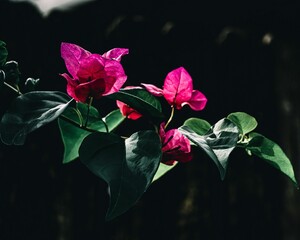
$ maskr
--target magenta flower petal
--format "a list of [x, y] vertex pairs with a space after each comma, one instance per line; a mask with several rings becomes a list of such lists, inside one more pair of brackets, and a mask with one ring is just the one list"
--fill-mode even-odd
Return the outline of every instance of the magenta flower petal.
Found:
[[151, 84], [147, 84], [141, 83], [141, 85], [145, 87], [145, 89], [153, 95], [156, 96], [163, 96], [163, 89], [161, 89], [157, 87], [156, 86]]
[[163, 155], [162, 162], [168, 165], [173, 165], [176, 161], [183, 162], [187, 162], [191, 160], [192, 159], [191, 148], [189, 140], [182, 134], [180, 133], [178, 129], [172, 129], [166, 132], [164, 130], [164, 122], [160, 127], [159, 134], [161, 138], [162, 142], [162, 149]]
[[102, 57], [109, 59], [118, 61], [119, 62], [121, 61], [121, 57], [129, 53], [129, 50], [126, 48], [116, 48], [112, 49], [102, 55]]
[[141, 114], [132, 108], [130, 107], [126, 104], [122, 102], [117, 100], [116, 103], [119, 108], [121, 113], [123, 113], [121, 114], [129, 119], [136, 120], [140, 118], [141, 116], [142, 118], [142, 114]]
[[207, 99], [204, 94], [197, 90], [193, 90], [191, 99], [187, 102], [182, 104], [182, 106], [186, 104], [190, 106], [193, 110], [198, 111], [203, 110], [205, 108], [207, 101]]
[[172, 129], [168, 131], [167, 131], [164, 137], [165, 139], [165, 140], [163, 144], [165, 144], [162, 149], [164, 151], [162, 152], [167, 151], [171, 152], [173, 149], [173, 151], [176, 149], [181, 151], [182, 152], [187, 153], [191, 151], [191, 149], [189, 141], [184, 135], [180, 133], [178, 129]]
[[87, 101], [89, 96], [90, 96], [90, 89], [89, 85], [83, 84], [79, 84], [81, 85], [77, 85], [75, 88], [71, 89], [70, 86], [69, 84], [67, 87], [67, 91], [70, 96], [70, 90], [72, 90], [74, 93], [74, 98], [76, 101], [83, 102], [83, 103]]
[[90, 52], [74, 44], [68, 43], [63, 42], [62, 44], [61, 42], [61, 57], [64, 59], [66, 67], [69, 72], [72, 76], [74, 78], [76, 78], [76, 76], [80, 63], [81, 60], [87, 57], [91, 54]]
[[127, 79], [127, 77], [120, 62], [122, 56], [128, 53], [128, 49], [115, 48], [102, 55], [98, 54], [93, 54], [74, 44], [66, 43], [61, 43], [61, 55], [65, 62], [67, 68], [72, 77], [67, 74], [61, 74], [67, 81], [67, 93], [77, 101], [84, 102], [91, 97], [98, 99], [103, 96], [111, 94], [120, 90], [120, 89]]
[[201, 110], [205, 107], [207, 100], [205, 96], [201, 92], [197, 90], [193, 90], [193, 84], [192, 79], [188, 72], [182, 67], [180, 67], [168, 73], [164, 81], [163, 90], [151, 84], [142, 84], [146, 89], [150, 93], [155, 96], [163, 96], [169, 104], [179, 110], [185, 105], [189, 105], [192, 109], [197, 111]]
[[79, 67], [76, 75], [80, 83], [84, 83], [97, 79], [103, 79], [106, 75], [104, 69], [105, 60], [101, 55], [93, 54], [88, 57], [82, 60]]
[[180, 67], [170, 72], [169, 72], [165, 79], [163, 89], [163, 94], [165, 98], [169, 104], [176, 107], [177, 109], [181, 109], [182, 105], [182, 103], [187, 102], [188, 102], [192, 95], [193, 86], [192, 81], [192, 79], [188, 72], [182, 67]]
[[105, 79], [106, 89], [104, 94], [102, 95], [108, 95], [113, 93], [119, 91], [126, 81], [127, 79], [127, 77], [122, 66], [119, 62], [111, 60], [106, 60], [105, 63], [104, 71], [106, 75]]

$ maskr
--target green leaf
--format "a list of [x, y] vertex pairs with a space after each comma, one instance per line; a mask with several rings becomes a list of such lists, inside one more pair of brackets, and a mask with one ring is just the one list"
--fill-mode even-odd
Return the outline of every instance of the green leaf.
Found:
[[0, 130], [1, 138], [2, 142], [8, 145], [20, 145], [24, 144], [26, 136], [31, 132], [43, 126], [56, 119], [65, 110], [72, 100], [69, 96], [61, 92], [53, 91], [37, 91], [24, 94], [17, 97], [7, 111], [3, 116], [1, 120]]
[[207, 133], [211, 127], [211, 124], [209, 123], [205, 120], [197, 118], [190, 118], [186, 120], [183, 125], [188, 127], [196, 133], [200, 135], [203, 135]]
[[116, 109], [110, 113], [105, 117], [102, 119], [106, 124], [108, 127], [109, 132], [110, 132], [117, 128], [126, 118], [121, 113], [119, 109]]
[[175, 167], [176, 166], [178, 162], [177, 162], [173, 165], [167, 165], [163, 163], [161, 163], [160, 162], [159, 167], [153, 179], [153, 182], [159, 179], [160, 178]]
[[190, 141], [200, 148], [204, 150], [217, 166], [222, 180], [225, 178], [226, 170], [227, 170], [228, 158], [230, 154], [236, 146], [238, 140], [239, 132], [237, 126], [229, 120], [225, 118], [223, 118], [210, 128], [210, 130], [204, 135], [200, 135], [187, 126], [183, 126], [179, 128], [180, 132], [186, 136]]
[[246, 113], [242, 112], [236, 112], [228, 115], [227, 118], [237, 125], [241, 133], [244, 135], [252, 131], [256, 128], [258, 124], [255, 118]]
[[35, 90], [37, 85], [38, 85], [40, 80], [39, 79], [27, 78], [24, 84], [26, 92], [34, 91]]
[[293, 167], [289, 159], [279, 145], [267, 138], [260, 134], [254, 132], [249, 134], [250, 139], [251, 139], [246, 147], [246, 150], [251, 152], [253, 154], [264, 160], [272, 166], [290, 178], [296, 186], [298, 188], [298, 184], [296, 179], [294, 173]]
[[132, 108], [134, 109], [144, 116], [152, 120], [153, 122], [158, 124], [162, 122], [165, 118], [162, 112], [161, 104], [157, 98], [150, 94], [147, 90], [143, 89], [121, 89], [121, 90], [113, 94], [106, 96], [114, 100], [118, 100], [128, 105]]
[[20, 77], [19, 79], [21, 72], [20, 74], [18, 63], [15, 61], [9, 61], [4, 64], [3, 69], [5, 73], [5, 81], [9, 83], [11, 85], [17, 86], [19, 83]]
[[6, 48], [6, 43], [0, 40], [0, 67], [2, 67], [6, 62], [8, 54], [8, 52]]
[[106, 216], [106, 220], [111, 220], [127, 211], [135, 204], [150, 185], [157, 170], [162, 156], [160, 138], [154, 131], [140, 131], [132, 135], [125, 141], [117, 135], [110, 133], [95, 133], [91, 134], [85, 138], [79, 150], [80, 159], [93, 173], [107, 182], [109, 188], [110, 202], [109, 208]]
[[[84, 138], [90, 134], [95, 131], [104, 132], [108, 131], [112, 131], [120, 124], [124, 121], [125, 117], [120, 113], [119, 109], [115, 110], [108, 114], [105, 118], [101, 119], [97, 109], [91, 106], [90, 106], [88, 122], [86, 127], [79, 127], [83, 124], [80, 119], [87, 119], [88, 105], [82, 103], [78, 103], [78, 111], [74, 108], [67, 108], [62, 116], [64, 118], [59, 118], [58, 122], [61, 135], [64, 145], [64, 152], [63, 163], [68, 163], [76, 159], [79, 155], [78, 151], [81, 144]], [[104, 123], [106, 123], [107, 129]]]

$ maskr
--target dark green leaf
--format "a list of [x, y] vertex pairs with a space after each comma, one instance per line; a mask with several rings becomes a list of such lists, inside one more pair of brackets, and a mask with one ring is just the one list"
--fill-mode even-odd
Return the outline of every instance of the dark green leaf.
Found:
[[39, 79], [27, 78], [25, 82], [25, 88], [26, 92], [34, 91], [40, 80]]
[[7, 61], [3, 67], [3, 69], [5, 73], [5, 81], [11, 85], [17, 86], [19, 82], [20, 73], [18, 65], [19, 64], [15, 61]]
[[255, 118], [246, 113], [242, 112], [236, 112], [228, 115], [227, 118], [237, 125], [241, 133], [242, 134], [244, 135], [252, 131], [256, 128], [258, 124]]
[[192, 130], [199, 135], [203, 135], [207, 133], [211, 127], [210, 123], [209, 123], [205, 120], [197, 118], [190, 118], [186, 120], [183, 125], [188, 127]]
[[227, 119], [225, 118], [219, 121], [214, 125], [210, 129], [205, 135], [200, 135], [198, 134], [187, 126], [183, 126], [179, 128], [180, 132], [186, 136], [189, 140], [197, 146], [204, 150], [213, 161], [214, 161], [218, 168], [222, 181], [225, 177], [226, 171], [227, 170], [228, 158], [233, 149], [235, 148], [237, 143], [239, 134], [237, 126]]
[[[86, 104], [78, 103], [78, 111], [74, 108], [67, 108], [60, 119], [58, 120], [59, 126], [60, 131], [64, 145], [64, 154], [63, 163], [68, 163], [75, 159], [79, 157], [78, 151], [81, 144], [84, 138], [93, 132], [97, 131], [101, 132], [112, 131], [125, 119], [122, 115], [118, 109], [108, 114], [105, 118], [101, 119], [97, 109], [91, 106], [90, 107], [88, 122], [87, 127], [80, 127], [84, 123], [79, 119], [87, 119], [87, 113], [88, 105]], [[107, 129], [104, 123], [106, 123]]]
[[7, 49], [6, 48], [6, 43], [0, 40], [0, 67], [2, 67], [5, 63], [7, 59], [8, 53]]
[[142, 131], [133, 134], [131, 137], [125, 140], [114, 134], [110, 133], [95, 133], [91, 134], [85, 138], [79, 150], [79, 155], [82, 162], [96, 175], [106, 181], [109, 187], [110, 201], [110, 205], [105, 219], [110, 220], [124, 213], [135, 204], [150, 185], [157, 170], [161, 159], [161, 145], [159, 136], [153, 131]]
[[251, 152], [253, 154], [263, 159], [272, 166], [280, 171], [290, 178], [298, 188], [298, 184], [296, 179], [295, 178], [293, 167], [289, 159], [280, 147], [279, 145], [267, 138], [260, 134], [254, 132], [249, 134], [250, 139], [251, 139], [246, 147], [246, 150]]
[[115, 100], [118, 100], [128, 105], [132, 108], [139, 112], [139, 113], [153, 121], [155, 123], [160, 123], [164, 120], [164, 116], [162, 113], [161, 105], [158, 99], [152, 95], [147, 91], [144, 89], [121, 89], [120, 91], [110, 95], [108, 97]]
[[71, 101], [69, 96], [61, 92], [53, 91], [37, 91], [24, 94], [17, 97], [2, 118], [0, 128], [1, 139], [3, 143], [10, 145], [20, 145], [24, 144], [26, 136], [31, 132], [43, 126], [56, 119], [60, 115], [61, 115]]

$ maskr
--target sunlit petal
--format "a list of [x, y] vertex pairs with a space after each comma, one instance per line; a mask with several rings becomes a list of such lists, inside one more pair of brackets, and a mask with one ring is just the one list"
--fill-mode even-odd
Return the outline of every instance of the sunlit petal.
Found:
[[192, 95], [192, 96], [189, 101], [182, 104], [182, 106], [186, 104], [190, 106], [193, 110], [198, 111], [203, 110], [205, 108], [207, 101], [207, 99], [204, 94], [197, 90], [193, 90]]
[[154, 85], [150, 84], [145, 84], [144, 83], [140, 84], [144, 87], [145, 87], [145, 89], [153, 95], [156, 96], [163, 96], [163, 90], [159, 88]]
[[169, 72], [165, 79], [163, 87], [163, 94], [165, 98], [170, 105], [174, 105], [178, 110], [182, 107], [182, 103], [187, 102], [191, 97], [193, 88], [192, 79], [188, 72], [182, 67], [180, 67], [170, 72]]

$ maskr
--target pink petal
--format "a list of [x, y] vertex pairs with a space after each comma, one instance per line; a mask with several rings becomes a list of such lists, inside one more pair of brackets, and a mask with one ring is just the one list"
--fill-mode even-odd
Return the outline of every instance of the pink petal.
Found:
[[162, 122], [160, 125], [159, 131], [159, 135], [163, 144], [165, 137], [165, 129], [164, 131], [165, 127], [165, 122]]
[[69, 43], [62, 42], [61, 45], [60, 52], [61, 50], [61, 57], [63, 58], [67, 69], [74, 79], [76, 76], [80, 63], [81, 60], [87, 57], [91, 54], [90, 52], [84, 49], [77, 45]]
[[163, 90], [159, 88], [154, 85], [150, 84], [146, 84], [142, 83], [140, 84], [145, 87], [147, 91], [151, 93], [152, 95], [157, 96], [163, 96]]
[[104, 78], [106, 75], [104, 69], [105, 60], [101, 55], [95, 54], [93, 54], [88, 57], [82, 60], [79, 67], [76, 75], [81, 83], [85, 83], [85, 82], [97, 79]]
[[122, 102], [117, 100], [116, 102], [118, 107], [119, 107], [120, 111], [121, 112], [123, 116], [127, 117], [129, 119], [136, 120], [143, 116], [135, 110], [130, 107], [126, 104]]
[[106, 58], [104, 70], [106, 74], [105, 81], [106, 89], [104, 94], [102, 95], [108, 95], [116, 92], [119, 91], [126, 81], [127, 79], [127, 77], [122, 66], [119, 62], [112, 60], [107, 60]]
[[129, 53], [129, 50], [125, 48], [115, 48], [113, 49], [112, 49], [102, 55], [105, 58], [118, 61], [120, 62], [121, 61], [121, 57]]
[[78, 100], [75, 93], [75, 89], [78, 84], [78, 81], [71, 78], [68, 74], [64, 73], [63, 74], [59, 74], [67, 80], [67, 87], [66, 92], [67, 90], [68, 95], [75, 99], [77, 102]]
[[[90, 98], [90, 87], [88, 85], [84, 84], [81, 84], [76, 87], [77, 88], [72, 89], [72, 92], [73, 90], [75, 95], [74, 99], [79, 102], [86, 103], [86, 102], [88, 98], [89, 96]], [[70, 92], [68, 91], [69, 96], [70, 94]], [[70, 89], [66, 89], [68, 90]]]
[[191, 149], [189, 141], [184, 135], [180, 133], [178, 129], [172, 129], [168, 131], [167, 131], [164, 138], [163, 146], [162, 150], [164, 151], [168, 151], [180, 147], [180, 152], [184, 152], [186, 153], [191, 151]]
[[193, 90], [191, 99], [187, 102], [182, 104], [182, 106], [186, 104], [190, 106], [193, 110], [198, 111], [203, 110], [205, 108], [207, 101], [207, 99], [204, 94], [197, 90]]
[[182, 67], [180, 67], [170, 72], [169, 72], [165, 79], [163, 89], [163, 94], [165, 98], [170, 105], [175, 105], [177, 109], [181, 109], [182, 105], [182, 103], [187, 102], [191, 97], [193, 88], [192, 79], [188, 72]]
[[183, 162], [187, 162], [191, 160], [192, 159], [191, 148], [189, 141], [185, 136], [180, 133], [178, 129], [172, 129], [167, 132], [163, 140], [163, 145], [162, 149], [163, 153], [163, 157], [162, 162], [168, 165], [173, 165], [176, 161]]

